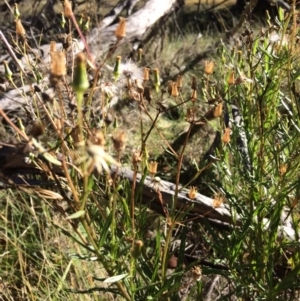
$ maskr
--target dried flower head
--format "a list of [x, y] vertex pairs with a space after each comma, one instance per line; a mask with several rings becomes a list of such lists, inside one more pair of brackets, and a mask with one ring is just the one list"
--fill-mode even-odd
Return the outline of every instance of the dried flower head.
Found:
[[98, 145], [104, 147], [105, 145], [105, 138], [103, 133], [100, 129], [94, 128], [92, 131], [92, 137], [89, 139], [91, 140], [93, 144]]
[[128, 60], [126, 61], [121, 63], [120, 66], [120, 71], [121, 75], [120, 80], [127, 79], [129, 78], [130, 79], [133, 81], [137, 80], [141, 82], [143, 81], [144, 77], [144, 72], [142, 68], [138, 67], [138, 65], [134, 62], [132, 60]]
[[50, 52], [51, 61], [50, 70], [50, 80], [53, 85], [55, 85], [60, 78], [66, 74], [66, 56], [64, 51], [60, 51], [58, 52]]
[[124, 150], [125, 148], [125, 147], [127, 136], [125, 131], [118, 131], [112, 138], [113, 144], [115, 149], [118, 153]]
[[217, 117], [215, 118], [222, 116], [223, 106], [223, 102], [221, 102], [215, 107], [214, 112], [214, 117]]
[[149, 79], [149, 73], [150, 69], [146, 67], [144, 68], [143, 79], [144, 81], [148, 81]]
[[202, 277], [202, 271], [200, 267], [198, 266], [194, 266], [196, 267], [193, 267], [191, 271], [192, 271], [192, 277], [194, 281], [200, 281]]
[[119, 20], [119, 22], [116, 29], [115, 34], [116, 38], [119, 40], [124, 39], [122, 38], [126, 37], [126, 19], [122, 17], [120, 17]]
[[207, 75], [209, 75], [213, 73], [215, 64], [214, 63], [213, 61], [207, 62], [209, 61], [205, 61], [205, 70], [204, 70]]
[[183, 85], [183, 76], [182, 75], [178, 75], [177, 77], [176, 84], [179, 91], [182, 87]]
[[22, 24], [20, 19], [16, 19], [15, 21], [16, 25], [16, 34], [21, 37], [25, 37], [26, 33], [26, 32]]
[[69, 17], [70, 19], [73, 13], [72, 10], [72, 5], [71, 1], [68, 0], [64, 0], [64, 17], [69, 19]]
[[172, 83], [172, 88], [171, 95], [176, 98], [177, 96], [178, 98], [179, 93], [177, 85], [177, 83], [175, 82]]
[[136, 150], [134, 150], [132, 154], [132, 162], [133, 166], [138, 166], [136, 165], [142, 161], [142, 159], [140, 151]]
[[287, 171], [287, 167], [288, 167], [286, 163], [282, 164], [281, 164], [279, 168], [279, 172], [280, 176], [283, 176]]
[[234, 71], [231, 71], [231, 72], [228, 78], [227, 83], [230, 85], [234, 85], [235, 83], [235, 75]]
[[188, 193], [188, 197], [193, 200], [196, 198], [197, 192], [197, 188], [193, 186], [191, 187], [190, 188], [190, 189]]
[[212, 203], [213, 208], [219, 208], [224, 202], [224, 196], [219, 193], [215, 195], [213, 201], [213, 205]]
[[222, 137], [222, 142], [226, 144], [230, 142], [231, 129], [230, 128], [226, 128], [224, 131], [224, 133]]
[[118, 162], [106, 152], [102, 146], [93, 144], [91, 141], [87, 141], [87, 142], [86, 146], [82, 146], [78, 148], [75, 152], [75, 155], [78, 156], [75, 160], [75, 164], [79, 165], [82, 164], [86, 164], [86, 166], [85, 171], [86, 169], [89, 175], [96, 167], [96, 169], [100, 174], [104, 169], [108, 174], [109, 172], [109, 164], [113, 164], [120, 167], [120, 163]]
[[158, 162], [156, 161], [150, 161], [149, 164], [149, 168], [148, 166], [149, 170], [149, 173], [151, 177], [154, 177], [157, 172], [158, 164]]

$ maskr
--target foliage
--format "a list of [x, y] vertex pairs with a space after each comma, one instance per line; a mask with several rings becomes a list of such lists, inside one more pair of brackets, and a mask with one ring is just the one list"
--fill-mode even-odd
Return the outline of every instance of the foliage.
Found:
[[[126, 34], [125, 20], [121, 19], [115, 34], [116, 42], [98, 64], [88, 52], [73, 56], [72, 46], [59, 49], [55, 42], [51, 44], [50, 75], [41, 64], [37, 64], [20, 23], [16, 29], [18, 37], [10, 41], [16, 54], [21, 53], [27, 63], [24, 73], [11, 72], [9, 64], [5, 64], [5, 75], [9, 83], [18, 89], [31, 81], [46, 83], [45, 91], [34, 90], [32, 101], [23, 96], [28, 119], [16, 125], [1, 109], [1, 114], [11, 128], [15, 138], [23, 143], [23, 153], [32, 171], [32, 175], [19, 175], [9, 179], [3, 168], [1, 177], [9, 188], [2, 192], [1, 235], [1, 296], [6, 300], [141, 300], [200, 300], [212, 298], [216, 300], [294, 300], [299, 296], [299, 217], [298, 211], [299, 188], [298, 165], [299, 125], [298, 80], [297, 17], [294, 11], [285, 15], [281, 9], [275, 23], [255, 34], [250, 26], [243, 29], [239, 45], [231, 48], [225, 40], [218, 49], [218, 56], [204, 63], [202, 74], [183, 74], [165, 84], [160, 78], [165, 76], [149, 58], [150, 54], [138, 49], [131, 61], [124, 61], [118, 52], [122, 40]], [[191, 221], [191, 206], [177, 211], [178, 194], [181, 188], [181, 174], [186, 165], [195, 172], [190, 177], [196, 179], [205, 169], [210, 171], [206, 181], [213, 198], [213, 208], [226, 208], [231, 212], [232, 222], [221, 229], [215, 228], [210, 220], [203, 218], [200, 223]], [[162, 149], [157, 144], [163, 145], [175, 166], [174, 195], [171, 207], [164, 204], [157, 177], [157, 163], [148, 158], [158, 156]], [[221, 140], [207, 158], [195, 159], [188, 149], [189, 139], [207, 125], [220, 133]], [[151, 211], [143, 200], [143, 183], [148, 175], [153, 180], [153, 189], [160, 199], [163, 215]], [[66, 29], [71, 38], [82, 32], [66, 0], [65, 5]], [[185, 124], [187, 129], [178, 139], [180, 147], [169, 141], [172, 131], [163, 127], [171, 119], [176, 119], [172, 125]], [[199, 260], [187, 261], [190, 246], [201, 251]], [[134, 171], [131, 181], [121, 176], [122, 165], [127, 165]], [[121, 115], [124, 110], [130, 117], [132, 135], [128, 133]], [[286, 225], [295, 235], [289, 238], [283, 231]], [[192, 200], [196, 190], [193, 186], [188, 194]], [[215, 277], [209, 289], [208, 277]], [[140, 172], [142, 181], [136, 181]], [[30, 126], [25, 130], [25, 122]]]

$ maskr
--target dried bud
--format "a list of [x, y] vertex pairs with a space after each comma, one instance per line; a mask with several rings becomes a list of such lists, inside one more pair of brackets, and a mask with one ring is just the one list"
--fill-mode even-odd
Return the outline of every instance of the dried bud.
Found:
[[20, 19], [17, 19], [15, 20], [16, 24], [16, 33], [18, 36], [25, 37], [26, 33], [26, 32], [22, 24]]
[[5, 60], [3, 61], [4, 67], [5, 73], [4, 73], [6, 78], [10, 81], [12, 81], [12, 76], [13, 74], [11, 70], [8, 65], [7, 61]]
[[158, 162], [156, 161], [150, 161], [149, 164], [149, 173], [151, 177], [154, 177], [157, 172]]
[[177, 83], [175, 82], [172, 83], [172, 88], [171, 95], [176, 98], [177, 96], [178, 98], [179, 93], [177, 85]]
[[82, 52], [76, 55], [75, 64], [76, 65], [74, 71], [73, 81], [72, 85], [75, 92], [78, 92], [82, 93], [89, 88], [89, 83], [86, 70], [86, 57], [84, 53]]
[[50, 82], [53, 84], [51, 85], [55, 85], [60, 78], [66, 74], [66, 56], [64, 51], [60, 51], [62, 52], [50, 52], [51, 59], [50, 72]]
[[228, 78], [227, 83], [230, 85], [234, 85], [235, 83], [235, 75], [234, 71], [231, 71], [231, 72]]
[[126, 38], [126, 19], [122, 17], [119, 18], [119, 23], [117, 27], [115, 33], [115, 37], [116, 35], [117, 40], [120, 40], [124, 38], [125, 36]]
[[194, 90], [193, 89], [191, 97], [191, 101], [194, 102], [197, 100], [197, 92], [198, 91]]
[[221, 116], [222, 115], [223, 103], [221, 102], [215, 107], [214, 112], [214, 117], [216, 117], [216, 118]]
[[153, 70], [154, 74], [154, 85], [157, 93], [158, 92], [159, 92], [160, 83], [160, 79], [159, 72], [158, 68], [156, 68]]
[[132, 246], [130, 253], [131, 251], [131, 256], [136, 259], [141, 255], [142, 249], [142, 248], [144, 245], [142, 240], [136, 240], [134, 243], [133, 248]]
[[115, 149], [118, 153], [124, 150], [125, 148], [126, 139], [126, 135], [125, 131], [119, 131], [119, 132], [115, 134], [112, 138], [113, 144]]
[[144, 68], [143, 79], [144, 81], [148, 81], [149, 79], [149, 71], [150, 69], [146, 67]]
[[182, 75], [178, 75], [177, 77], [176, 84], [178, 89], [180, 90], [182, 88], [183, 84], [183, 79]]
[[72, 11], [72, 5], [71, 1], [67, 0], [65, 0], [64, 3], [64, 17], [68, 19], [72, 17], [73, 12]]
[[138, 50], [138, 56], [137, 61], [140, 62], [142, 61], [142, 55], [143, 51], [140, 47]]
[[224, 133], [222, 137], [222, 142], [226, 144], [230, 142], [230, 138], [231, 130], [230, 128], [226, 128], [224, 131]]
[[197, 188], [193, 186], [191, 187], [190, 188], [190, 189], [188, 193], [188, 197], [193, 200], [196, 198], [197, 192]]
[[197, 87], [196, 78], [194, 75], [192, 78], [191, 89], [193, 90], [197, 90]]
[[213, 61], [207, 62], [209, 61], [205, 61], [205, 73], [208, 75], [212, 74], [214, 70], [214, 63]]
[[116, 60], [113, 72], [113, 74], [116, 81], [119, 77], [121, 73], [120, 66], [121, 60], [121, 56], [117, 56], [116, 59]]
[[103, 147], [105, 144], [105, 140], [103, 132], [99, 129], [93, 129], [93, 132], [92, 130], [93, 135], [90, 140], [91, 140], [93, 144], [98, 145]]

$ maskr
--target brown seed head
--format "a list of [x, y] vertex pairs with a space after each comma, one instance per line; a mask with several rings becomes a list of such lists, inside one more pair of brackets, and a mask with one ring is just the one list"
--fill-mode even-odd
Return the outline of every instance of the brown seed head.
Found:
[[119, 18], [119, 23], [117, 27], [115, 33], [115, 37], [116, 35], [117, 40], [120, 40], [124, 38], [125, 36], [126, 38], [126, 19], [122, 17]]

